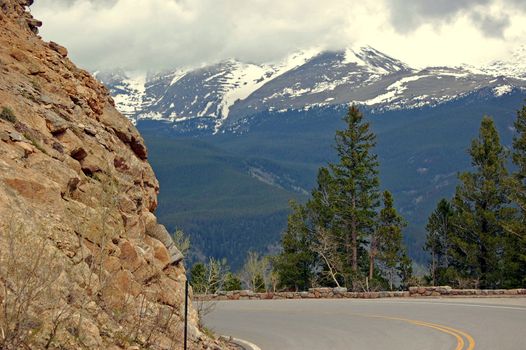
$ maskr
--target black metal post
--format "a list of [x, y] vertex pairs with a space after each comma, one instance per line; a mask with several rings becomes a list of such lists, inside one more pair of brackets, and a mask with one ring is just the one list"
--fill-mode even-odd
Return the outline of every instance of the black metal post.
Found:
[[188, 280], [186, 280], [185, 285], [185, 309], [184, 314], [185, 312], [184, 321], [184, 350], [187, 350], [187, 333], [188, 313], [188, 284], [189, 286]]

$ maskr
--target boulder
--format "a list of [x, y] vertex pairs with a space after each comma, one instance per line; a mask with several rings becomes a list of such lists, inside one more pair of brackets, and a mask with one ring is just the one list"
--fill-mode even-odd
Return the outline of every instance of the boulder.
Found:
[[170, 256], [170, 264], [176, 264], [183, 260], [184, 256], [182, 254], [176, 246], [171, 236], [163, 225], [159, 224], [151, 224], [146, 227], [146, 234], [156, 239], [164, 244], [168, 251]]
[[49, 42], [49, 47], [53, 50], [57, 52], [60, 56], [65, 57], [67, 57], [68, 53], [68, 50], [64, 47], [52, 41]]
[[332, 288], [334, 289], [332, 290], [334, 294], [342, 294], [347, 292], [347, 288], [343, 287], [334, 287], [336, 288]]

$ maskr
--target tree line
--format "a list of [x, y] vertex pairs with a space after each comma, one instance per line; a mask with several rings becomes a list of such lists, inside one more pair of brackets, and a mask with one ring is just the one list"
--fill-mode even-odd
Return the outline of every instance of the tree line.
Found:
[[395, 208], [393, 195], [389, 191], [380, 189], [378, 156], [374, 153], [377, 138], [357, 106], [351, 106], [343, 119], [346, 127], [336, 132], [334, 144], [339, 160], [320, 168], [317, 175], [317, 183], [306, 204], [290, 201], [291, 211], [286, 228], [282, 236], [280, 253], [274, 256], [262, 256], [253, 252], [248, 253], [245, 264], [239, 273], [231, 273], [225, 260], [209, 259], [208, 263], [195, 263], [191, 270], [191, 282], [196, 293], [249, 289], [259, 292], [282, 290], [306, 290], [311, 287], [340, 287], [360, 291], [404, 289], [415, 284], [449, 285], [462, 288], [511, 288], [526, 286], [526, 106], [519, 111], [514, 125], [516, 131], [511, 150], [506, 149], [501, 143], [495, 124], [490, 117], [483, 117], [478, 137], [473, 140], [468, 151], [471, 158], [472, 169], [458, 174], [459, 183], [452, 199], [441, 199], [428, 220], [426, 242], [423, 248], [429, 255], [428, 274], [417, 278], [413, 274], [413, 264], [403, 243], [403, 232], [406, 222]]
[[469, 151], [472, 169], [458, 174], [459, 183], [451, 200], [442, 199], [430, 216], [426, 227], [427, 235], [424, 249], [430, 256], [428, 274], [422, 278], [413, 277], [412, 263], [403, 244], [403, 230], [406, 222], [395, 209], [393, 196], [389, 191], [379, 192], [378, 159], [374, 152], [375, 136], [357, 107], [351, 106], [345, 118], [346, 129], [336, 132], [335, 143], [339, 161], [319, 169], [316, 187], [305, 205], [291, 202], [292, 212], [281, 241], [283, 251], [274, 260], [274, 269], [278, 272], [280, 289], [303, 290], [313, 286], [341, 286], [355, 290], [403, 289], [413, 284], [449, 285], [462, 288], [510, 288], [526, 286], [526, 106], [519, 111], [514, 125], [516, 132], [510, 151], [501, 144], [498, 132], [492, 119], [485, 116], [482, 120], [478, 137], [472, 141]]
[[511, 150], [506, 149], [501, 143], [498, 132], [491, 117], [484, 117], [481, 124], [478, 137], [472, 141], [469, 151], [471, 159], [472, 170], [458, 174], [459, 183], [451, 200], [442, 199], [430, 216], [426, 227], [427, 237], [424, 248], [430, 255], [429, 274], [426, 282], [435, 285], [449, 285], [472, 288], [510, 288], [526, 286], [526, 119], [526, 106], [517, 112], [517, 118], [514, 124], [515, 132]]

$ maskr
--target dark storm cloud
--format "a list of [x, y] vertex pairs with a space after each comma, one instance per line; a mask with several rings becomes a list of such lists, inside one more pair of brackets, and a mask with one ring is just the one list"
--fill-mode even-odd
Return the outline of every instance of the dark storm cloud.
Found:
[[431, 22], [438, 23], [446, 22], [452, 19], [460, 13], [466, 11], [471, 11], [474, 7], [482, 5], [488, 5], [491, 0], [388, 0], [392, 24], [398, 31], [406, 33], [414, 30], [420, 26]]
[[525, 11], [526, 11], [526, 0], [510, 0], [512, 4], [513, 5]]
[[[426, 24], [437, 25], [444, 25], [460, 16], [465, 15], [472, 20], [474, 26], [480, 30], [483, 34], [489, 37], [502, 37], [505, 30], [510, 24], [510, 12], [519, 11], [526, 11], [526, 0], [413, 0], [387, 0], [389, 7], [391, 23], [398, 32], [403, 33], [409, 33]], [[491, 5], [499, 4], [503, 9], [496, 14], [491, 12]], [[505, 14], [502, 10], [508, 11]]]
[[471, 20], [480, 31], [487, 37], [502, 38], [504, 34], [504, 30], [510, 25], [510, 20], [509, 16], [500, 14], [501, 15], [492, 15], [482, 12], [478, 12], [471, 13]]

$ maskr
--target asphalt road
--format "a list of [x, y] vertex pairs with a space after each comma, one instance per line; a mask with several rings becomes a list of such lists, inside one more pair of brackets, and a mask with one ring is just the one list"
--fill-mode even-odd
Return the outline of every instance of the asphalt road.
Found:
[[228, 335], [247, 340], [257, 345], [263, 350], [306, 350], [310, 349], [331, 350], [417, 350], [431, 349], [436, 350], [526, 350], [526, 298], [501, 299], [391, 299], [361, 300], [357, 299], [233, 301], [217, 302], [213, 311], [205, 317], [205, 324], [218, 334]]

